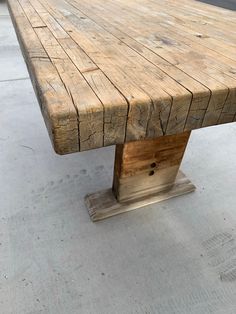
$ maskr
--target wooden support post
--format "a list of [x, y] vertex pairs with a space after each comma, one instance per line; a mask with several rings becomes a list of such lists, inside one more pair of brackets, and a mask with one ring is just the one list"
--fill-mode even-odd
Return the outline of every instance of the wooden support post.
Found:
[[177, 135], [166, 136], [154, 139], [132, 142], [116, 146], [113, 188], [90, 195], [86, 196], [86, 203], [92, 220], [96, 221], [150, 204], [158, 202], [193, 191], [195, 187], [179, 170], [180, 165], [190, 136], [190, 132], [185, 132]]

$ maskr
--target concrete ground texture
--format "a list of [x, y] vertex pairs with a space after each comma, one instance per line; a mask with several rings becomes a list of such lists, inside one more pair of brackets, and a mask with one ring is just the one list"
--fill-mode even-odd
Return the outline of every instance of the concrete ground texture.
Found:
[[6, 5], [0, 0], [0, 314], [129, 314], [133, 313], [170, 314], [236, 314], [236, 123], [193, 131], [181, 168], [197, 187], [196, 192], [108, 219], [98, 223], [92, 223], [84, 204], [84, 195], [110, 187], [112, 182], [114, 147], [107, 148], [65, 156], [58, 156], [53, 151], [20, 50]]

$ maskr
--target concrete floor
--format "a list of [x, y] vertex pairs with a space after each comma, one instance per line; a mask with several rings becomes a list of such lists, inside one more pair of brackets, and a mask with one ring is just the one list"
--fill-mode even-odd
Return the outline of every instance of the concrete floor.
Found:
[[228, 9], [235, 11], [236, 11], [236, 0], [198, 0], [198, 1], [207, 3], [208, 4], [215, 5], [223, 8]]
[[86, 193], [109, 187], [111, 183], [114, 152], [114, 147], [61, 157], [53, 152], [20, 51], [5, 4], [0, 0], [0, 188], [0, 314], [112, 314], [150, 313], [157, 314], [236, 314], [236, 123], [194, 131], [190, 141], [182, 167], [184, 171], [198, 187], [194, 193], [118, 216], [95, 224], [90, 221], [83, 199]]

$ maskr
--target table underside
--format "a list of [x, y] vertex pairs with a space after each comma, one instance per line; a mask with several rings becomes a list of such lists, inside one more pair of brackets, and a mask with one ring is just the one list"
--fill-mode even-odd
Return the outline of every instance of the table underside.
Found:
[[51, 139], [57, 153], [64, 154], [149, 138], [157, 138], [164, 135], [176, 134], [202, 127], [236, 121], [236, 13], [190, 0], [92, 0], [8, 0], [12, 18]]

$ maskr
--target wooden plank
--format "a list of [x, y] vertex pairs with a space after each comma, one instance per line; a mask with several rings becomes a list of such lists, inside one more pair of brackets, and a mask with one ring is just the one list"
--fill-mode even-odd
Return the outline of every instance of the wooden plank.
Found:
[[[186, 35], [188, 31], [190, 31], [190, 26], [184, 28], [185, 31], [181, 30], [181, 26], [180, 23], [172, 24], [165, 24], [168, 19], [169, 15], [165, 13], [163, 19], [163, 15], [162, 10], [165, 12], [165, 7], [163, 10], [161, 5], [156, 6], [156, 10], [151, 9], [151, 7], [149, 11], [146, 6], [143, 5], [143, 1], [141, 2], [140, 9], [136, 1], [133, 5], [131, 0], [128, 4], [132, 10], [132, 13], [127, 13], [133, 25], [137, 25], [143, 34], [149, 35], [149, 38], [153, 37], [153, 32], [149, 29], [153, 29], [161, 34], [165, 34], [166, 38], [161, 36], [155, 36], [157, 40], [159, 39], [164, 42], [169, 40], [168, 44], [172, 46], [173, 50], [175, 48], [176, 44], [183, 51], [193, 48], [194, 57], [195, 59], [199, 53], [199, 57], [202, 57], [202, 55], [206, 54], [208, 63], [209, 61], [213, 65], [222, 67], [230, 77], [234, 72], [231, 67], [236, 67], [235, 58], [235, 49], [233, 49], [233, 60], [222, 55], [217, 47], [214, 51], [214, 46], [211, 42], [209, 49], [201, 45], [199, 47], [199, 40], [204, 39], [208, 40], [211, 37], [207, 36], [199, 36], [198, 37], [196, 33], [194, 37]], [[119, 6], [112, 1], [109, 7], [109, 13], [113, 6], [114, 7], [113, 12], [121, 10], [120, 6], [124, 0], [119, 0]], [[220, 50], [223, 45], [223, 51], [230, 49], [233, 44], [232, 40], [230, 40], [230, 44], [226, 45], [226, 43], [220, 43]], [[228, 38], [228, 33], [224, 33], [224, 36]], [[148, 6], [149, 1], [144, 2]], [[214, 62], [215, 58], [218, 62]], [[122, 17], [126, 15], [123, 13]], [[74, 0], [69, 0], [74, 2]], [[161, 11], [161, 13], [157, 13]]]
[[24, 12], [25, 12], [33, 28], [41, 27], [45, 27], [47, 25], [45, 25], [40, 17], [32, 6], [29, 0], [21, 0], [20, 3], [24, 8]]
[[76, 69], [74, 65], [68, 58], [61, 47], [52, 35], [49, 30], [38, 28], [37, 27], [36, 32], [45, 49], [56, 68], [65, 85], [67, 90], [71, 97], [77, 109], [79, 118], [80, 140], [80, 150], [82, 151], [103, 146], [103, 106], [100, 101], [80, 73]]
[[[70, 37], [49, 13], [41, 14], [43, 20], [58, 41], [61, 46], [70, 59], [80, 72], [102, 103], [104, 108], [104, 131], [104, 145], [106, 146], [114, 143], [123, 143], [125, 139], [126, 126], [128, 113], [128, 105], [126, 99], [110, 81], [98, 67]], [[36, 0], [30, 0], [34, 6], [35, 4]], [[39, 5], [38, 0], [36, 5]], [[115, 110], [116, 115], [113, 114]]]
[[[185, 10], [191, 8], [189, 9], [194, 9], [194, 11], [198, 12], [199, 16], [203, 16], [207, 15], [207, 16], [217, 20], [219, 20], [219, 17], [221, 17], [221, 20], [227, 23], [233, 21], [231, 22], [236, 22], [235, 12], [232, 11], [221, 7], [210, 5], [206, 3], [193, 0], [181, 0], [181, 7]], [[173, 3], [177, 4], [180, 3], [176, 0], [165, 0], [164, 3]], [[230, 21], [229, 20], [230, 17]]]
[[[95, 21], [107, 29], [120, 40], [122, 41], [138, 53], [144, 57], [152, 63], [159, 68], [165, 73], [169, 75], [176, 81], [191, 92], [192, 96], [192, 100], [187, 119], [185, 125], [185, 130], [191, 130], [202, 126], [203, 121], [210, 99], [210, 95], [211, 91], [206, 87], [196, 80], [179, 69], [175, 67], [153, 52], [142, 45], [138, 42], [134, 40], [124, 32], [115, 27], [110, 23], [110, 19], [102, 8], [101, 6], [94, 6], [94, 4], [87, 7], [85, 7], [85, 2], [79, 6], [86, 10], [93, 19]], [[214, 94], [210, 102], [214, 104]], [[101, 15], [97, 15], [98, 12], [101, 12]], [[173, 111], [172, 112], [172, 116], [174, 116]], [[224, 97], [223, 101], [226, 99]], [[72, 3], [76, 4], [75, 2]]]
[[[183, 12], [183, 8], [181, 5], [181, 9], [178, 5], [172, 6], [168, 5], [167, 7], [162, 7], [162, 11], [155, 12], [158, 17], [158, 13], [162, 16], [162, 20], [160, 22], [163, 26], [167, 24], [167, 27], [177, 27], [185, 32], [193, 34], [199, 38], [205, 37], [206, 38], [209, 36], [221, 41], [227, 43], [231, 45], [236, 43], [235, 32], [234, 28], [230, 28], [228, 23], [219, 18], [215, 19], [210, 18], [207, 11], [205, 15], [199, 15], [194, 8], [190, 10], [186, 9]], [[166, 15], [164, 20], [162, 15]]]
[[[214, 18], [210, 15], [208, 11], [202, 11], [201, 15], [199, 15], [198, 11], [195, 7], [185, 6], [179, 6], [179, 3], [173, 2], [169, 2], [164, 5], [156, 1], [149, 0], [141, 1], [139, 0], [134, 3], [136, 3], [136, 9], [143, 13], [149, 14], [151, 19], [155, 17], [162, 25], [167, 25], [168, 28], [178, 29], [180, 27], [185, 25], [184, 33], [181, 34], [185, 37], [185, 33], [191, 32], [192, 29], [197, 29], [195, 35], [199, 33], [201, 28], [205, 30], [209, 36], [203, 36], [198, 38], [202, 38], [207, 40], [213, 38], [218, 40], [212, 41], [217, 45], [217, 41], [227, 42], [230, 46], [235, 40], [235, 32], [234, 28], [236, 23], [231, 23], [231, 20], [227, 19], [227, 22], [218, 16]], [[131, 0], [128, 4], [132, 4]], [[228, 38], [233, 40], [228, 40]]]
[[[196, 53], [198, 46], [189, 47], [186, 43], [182, 44], [182, 38], [169, 31], [164, 28], [160, 28], [158, 24], [156, 27], [154, 21], [150, 26], [150, 20], [147, 21], [146, 32], [145, 29], [145, 17], [140, 16], [140, 23], [136, 13], [124, 13], [123, 11], [122, 16], [118, 15], [114, 17], [112, 24], [115, 25], [125, 33], [128, 28], [129, 34], [139, 42], [179, 68], [206, 86], [211, 90], [212, 96], [207, 111], [201, 110], [202, 114], [200, 117], [196, 117], [196, 121], [200, 120], [203, 127], [217, 123], [225, 103], [228, 110], [229, 107], [232, 114], [228, 116], [229, 120], [226, 122], [231, 122], [236, 109], [235, 105], [235, 101], [232, 101], [232, 97], [228, 97], [229, 92], [232, 96], [234, 94], [235, 80], [228, 75], [232, 75], [231, 63], [229, 67], [225, 64], [221, 65], [211, 60], [216, 56], [209, 51], [209, 58], [205, 58], [206, 50], [200, 48], [202, 55]], [[157, 49], [157, 41], [149, 40], [148, 35], [150, 38], [150, 29], [160, 29], [160, 32], [167, 34], [168, 39], [165, 40], [160, 38]], [[95, 0], [92, 5], [86, 7], [91, 17], [91, 7], [92, 7], [103, 16], [107, 16], [106, 10], [112, 11], [113, 2], [108, 6], [104, 6], [104, 11], [101, 11], [102, 4], [99, 0], [99, 4], [94, 8]], [[126, 14], [132, 22], [133, 27], [125, 24]], [[86, 1], [83, 1], [83, 4], [79, 3], [79, 7], [83, 7], [84, 11]], [[112, 13], [119, 11], [119, 6], [116, 6]], [[77, 1], [69, 0], [74, 3]], [[132, 14], [135, 16], [132, 20]], [[140, 36], [144, 33], [143, 37]]]
[[[89, 40], [85, 30], [81, 35], [78, 30], [76, 26], [68, 20], [68, 14], [70, 17], [70, 12], [63, 9], [64, 16], [60, 11], [49, 7], [47, 1], [41, 1], [56, 20], [71, 37], [81, 48], [82, 50], [86, 52], [89, 57], [101, 70], [124, 96], [128, 103], [128, 119], [126, 131], [125, 140], [145, 138], [152, 103], [151, 99], [144, 90], [140, 88], [115, 64], [115, 65], [110, 61], [108, 56], [101, 53], [99, 49], [94, 44], [93, 33], [90, 34], [91, 40]], [[156, 134], [159, 135], [163, 134], [158, 120], [155, 125], [156, 129]]]
[[14, 15], [13, 21], [14, 21], [17, 35], [19, 39], [30, 74], [33, 85], [41, 106], [40, 105], [49, 133], [50, 137], [54, 146], [55, 151], [60, 154], [64, 154], [79, 151], [78, 132], [77, 113], [71, 100], [55, 68], [48, 57], [32, 27], [26, 18], [21, 7], [17, 1], [9, 0], [9, 7], [11, 15]]
[[[235, 35], [236, 15], [231, 12], [229, 21], [224, 10], [220, 17], [221, 10], [209, 8], [209, 13], [198, 3], [181, 0], [181, 6], [177, 0], [93, 0], [18, 0], [14, 2], [10, 0], [9, 4], [12, 9], [12, 15], [24, 51], [25, 57], [40, 103], [44, 102], [43, 114], [49, 128], [49, 132], [57, 150], [63, 153], [86, 150], [109, 145], [179, 133], [201, 127], [234, 121], [236, 113], [236, 58], [235, 54], [236, 42]], [[53, 104], [57, 93], [61, 104], [58, 110], [60, 116], [60, 122], [63, 126], [62, 147], [58, 149], [59, 141], [54, 139], [59, 130], [46, 111], [53, 106], [45, 101], [40, 92], [46, 87], [40, 85], [44, 75], [54, 82], [54, 93]], [[24, 34], [25, 22], [28, 26], [28, 40]], [[46, 72], [48, 62], [53, 76]], [[70, 127], [68, 117], [75, 117]], [[42, 62], [42, 71], [38, 64]], [[61, 107], [64, 113], [60, 115]]]
[[[80, 13], [79, 17], [71, 14], [71, 12], [75, 13], [78, 11], [70, 6], [63, 5], [63, 9], [58, 7], [71, 23], [77, 26], [75, 32], [81, 36], [74, 39], [82, 45], [80, 42], [88, 39], [90, 30], [91, 30], [91, 39], [93, 39], [92, 45], [96, 45], [98, 50], [103, 51], [104, 55], [111, 55], [115, 66], [122, 66], [122, 71], [136, 82], [143, 88], [151, 98], [154, 104], [157, 103], [158, 99], [165, 99], [170, 95], [173, 99], [172, 109], [170, 116], [165, 103], [164, 107], [165, 111], [161, 108], [162, 113], [164, 122], [162, 123], [164, 131], [166, 130], [165, 121], [169, 116], [169, 133], [174, 132], [173, 130], [177, 130], [182, 131], [186, 120], [186, 116], [189, 108], [192, 95], [189, 91], [181, 86], [174, 80], [167, 76], [159, 69], [155, 67], [126, 45], [121, 45], [119, 40], [91, 21]], [[81, 47], [85, 50], [88, 49], [88, 42], [87, 44]], [[108, 44], [110, 42], [115, 48], [111, 49]], [[155, 121], [159, 114], [158, 111], [156, 115], [154, 113]], [[92, 56], [93, 59], [98, 57], [98, 51], [95, 56]], [[95, 62], [101, 67], [102, 65], [98, 64], [99, 60]], [[151, 122], [147, 126], [152, 127]], [[86, 29], [83, 33], [80, 30]], [[161, 106], [161, 102], [157, 107], [157, 108]], [[128, 55], [130, 60], [126, 59]], [[106, 69], [102, 70], [106, 73]], [[175, 97], [176, 93], [179, 97]], [[99, 29], [96, 32], [95, 29]], [[130, 61], [132, 58], [132, 64]]]
[[[73, 63], [69, 59], [67, 55], [57, 41], [53, 35], [47, 27], [36, 27], [35, 31], [41, 43], [58, 72], [59, 78], [60, 76], [74, 105], [78, 114], [79, 129], [80, 149], [82, 151], [103, 146], [103, 106], [83, 77], [77, 70]], [[25, 12], [28, 18], [31, 17]], [[18, 1], [23, 4], [22, 0]]]
[[100, 100], [101, 100], [105, 107], [104, 128], [104, 146], [112, 145], [114, 142], [119, 143], [124, 143], [125, 139], [125, 131], [127, 122], [128, 110], [128, 105], [126, 100], [122, 95], [107, 78], [101, 70], [99, 69], [93, 71], [87, 71], [83, 73], [84, 76]]
[[99, 221], [107, 218], [127, 212], [149, 205], [160, 202], [165, 200], [192, 192], [195, 190], [195, 186], [185, 176], [181, 171], [177, 176], [176, 180], [172, 188], [168, 190], [157, 193], [153, 195], [150, 195], [141, 199], [123, 203], [118, 202], [113, 193], [111, 189], [106, 190], [94, 193], [86, 196], [85, 201], [90, 217], [93, 222]]
[[[163, 8], [163, 6], [156, 2], [148, 0], [140, 2], [140, 8], [135, 2], [135, 8], [142, 14], [145, 6], [146, 13], [149, 16], [150, 20], [154, 19], [156, 23], [162, 26], [166, 27], [170, 30], [179, 34], [183, 37], [187, 39], [210, 49], [210, 50], [217, 51], [219, 57], [227, 57], [234, 60], [235, 54], [235, 31], [230, 31], [230, 21], [226, 23], [220, 23], [220, 30], [217, 26], [217, 22], [214, 21], [214, 27], [209, 27], [208, 23], [207, 23], [209, 19], [206, 12], [205, 16], [201, 16], [201, 19], [199, 23], [193, 22], [193, 18], [199, 17], [195, 14], [195, 9], [188, 10], [182, 11], [178, 5], [174, 6], [169, 5]], [[205, 26], [205, 32], [202, 34], [200, 30], [203, 22]], [[172, 16], [176, 17], [175, 22], [170, 23]], [[231, 25], [234, 30], [235, 24]], [[163, 20], [163, 14], [166, 17]], [[161, 14], [159, 13], [161, 9]]]
[[127, 143], [123, 145], [116, 145], [116, 151], [113, 190], [116, 197], [119, 202], [130, 201], [134, 199], [137, 199], [166, 190], [172, 187], [175, 181], [188, 141], [191, 132], [186, 132], [180, 134], [161, 137], [157, 139], [139, 141]]
[[[112, 53], [113, 60], [116, 60], [117, 64], [121, 64], [121, 54], [117, 54], [117, 58], [115, 59], [115, 51], [119, 51], [126, 56], [128, 55], [133, 60], [132, 64], [128, 63], [126, 57], [124, 60], [124, 66], [122, 70], [140, 85], [151, 98], [153, 104], [154, 112], [151, 113], [151, 117], [148, 124], [147, 136], [153, 137], [159, 135], [155, 130], [156, 120], [161, 119], [161, 126], [162, 134], [169, 133], [181, 132], [186, 122], [188, 112], [192, 99], [192, 95], [188, 89], [184, 88], [174, 80], [167, 76], [159, 68], [155, 67], [144, 59], [135, 51], [126, 45], [121, 45], [119, 40], [108, 32], [105, 32], [106, 36], [112, 42], [116, 49], [107, 53]], [[71, 6], [67, 6], [71, 13], [79, 13], [80, 19], [82, 14]], [[169, 96], [169, 106], [164, 99], [168, 97], [168, 94], [173, 99], [171, 109], [170, 106], [171, 104]], [[73, 21], [78, 21], [77, 16], [73, 16]], [[104, 41], [101, 43], [106, 47], [108, 43]], [[138, 74], [134, 73], [139, 69], [141, 70]], [[88, 29], [88, 24], [86, 24], [86, 33]], [[98, 49], [102, 50], [102, 47], [98, 45]], [[167, 123], [164, 121], [168, 121], [168, 130], [167, 127]], [[102, 33], [101, 28], [98, 33]], [[103, 51], [105, 55], [107, 51]], [[148, 75], [144, 74], [148, 71]], [[163, 101], [164, 106], [161, 105]], [[82, 16], [85, 20], [86, 17]]]

